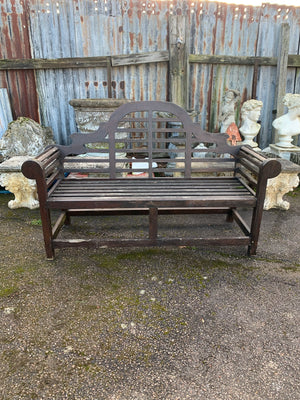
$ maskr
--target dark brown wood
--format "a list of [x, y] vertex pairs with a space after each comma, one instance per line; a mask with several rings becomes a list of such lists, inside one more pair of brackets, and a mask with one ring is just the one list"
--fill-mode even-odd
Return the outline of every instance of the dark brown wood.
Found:
[[53, 227], [52, 232], [52, 236], [54, 240], [58, 235], [60, 230], [65, 223], [67, 218], [67, 214], [68, 213], [64, 212], [62, 213], [61, 213]]
[[158, 226], [158, 209], [155, 207], [150, 207], [149, 210], [149, 239], [153, 241], [155, 241], [157, 238]]
[[240, 215], [236, 209], [232, 209], [232, 214], [233, 218], [237, 223], [246, 236], [250, 236], [250, 229], [248, 225]]
[[[280, 171], [280, 163], [276, 160], [268, 159], [247, 146], [228, 146], [226, 135], [203, 131], [199, 125], [194, 123], [182, 108], [172, 103], [147, 101], [125, 104], [113, 113], [109, 121], [101, 124], [96, 132], [89, 134], [75, 134], [71, 136], [73, 142], [68, 146], [53, 146], [48, 148], [35, 159], [27, 161], [22, 165], [22, 171], [27, 178], [36, 179], [39, 199], [46, 253], [48, 259], [54, 259], [54, 249], [69, 246], [110, 246], [214, 245], [239, 245], [248, 246], [248, 254], [255, 254], [257, 246], [266, 188], [267, 179], [276, 176]], [[149, 219], [149, 239], [113, 239], [88, 240], [81, 238], [67, 240], [58, 238], [62, 225], [70, 223], [70, 216], [89, 215], [148, 215]], [[244, 236], [206, 238], [166, 238], [162, 239], [158, 237], [158, 217], [162, 214], [226, 214], [229, 222], [235, 221]], [[253, 210], [250, 228], [238, 212], [238, 208], [249, 208]], [[204, 154], [209, 152], [209, 157], [201, 158], [194, 158], [195, 146], [199, 143], [203, 143], [207, 146], [198, 151]], [[52, 228], [50, 211], [63, 211]], [[86, 153], [94, 153], [92, 157], [76, 157]], [[205, 171], [204, 175], [198, 176], [198, 171]]]
[[107, 248], [116, 247], [125, 247], [170, 246], [236, 246], [240, 245], [244, 246], [248, 245], [249, 239], [243, 236], [236, 236], [238, 237], [226, 238], [200, 237], [201, 238], [158, 238], [157, 240], [145, 239], [80, 239], [53, 239], [54, 248], [76, 247], [86, 247], [91, 248], [102, 247], [100, 248], [109, 247]]
[[276, 176], [280, 173], [281, 169], [281, 164], [275, 159], [273, 160], [265, 160], [262, 164], [260, 168], [260, 173], [258, 178], [258, 182], [256, 191], [257, 203], [253, 210], [251, 225], [251, 232], [250, 236], [251, 240], [250, 245], [248, 248], [248, 255], [255, 255], [258, 243], [261, 222], [262, 218], [263, 208], [266, 192], [266, 187], [268, 178], [272, 178]]

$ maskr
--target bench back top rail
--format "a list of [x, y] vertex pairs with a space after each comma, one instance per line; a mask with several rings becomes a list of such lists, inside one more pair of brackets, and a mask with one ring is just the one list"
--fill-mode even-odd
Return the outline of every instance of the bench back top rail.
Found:
[[227, 143], [227, 134], [211, 133], [202, 130], [199, 124], [193, 122], [186, 111], [173, 103], [157, 101], [144, 101], [128, 103], [118, 108], [111, 116], [108, 122], [101, 123], [97, 131], [89, 134], [78, 133], [71, 135], [71, 144], [67, 146], [58, 146], [65, 172], [72, 172], [76, 171], [100, 173], [105, 177], [112, 179], [131, 176], [136, 177], [143, 175], [150, 178], [174, 176], [178, 177], [191, 178], [192, 172], [218, 172], [233, 171], [235, 158], [241, 146], [232, 146]]

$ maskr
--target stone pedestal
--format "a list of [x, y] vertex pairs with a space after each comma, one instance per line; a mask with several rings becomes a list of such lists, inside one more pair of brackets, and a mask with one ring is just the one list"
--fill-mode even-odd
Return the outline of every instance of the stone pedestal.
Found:
[[21, 167], [24, 162], [33, 157], [20, 156], [16, 156], [7, 160], [0, 164], [0, 185], [10, 192], [14, 194], [15, 199], [8, 202], [8, 208], [14, 209], [24, 207], [31, 209], [35, 209], [39, 207], [35, 180], [28, 179], [23, 175], [21, 171]]
[[[85, 134], [95, 132], [98, 128], [100, 124], [108, 121], [111, 115], [116, 109], [122, 105], [130, 102], [130, 100], [124, 99], [74, 99], [70, 100], [69, 104], [74, 107], [75, 113], [75, 118], [77, 126], [80, 132]], [[93, 149], [108, 149], [108, 145], [101, 143], [93, 143], [86, 146]], [[116, 138], [121, 139], [127, 138], [127, 132], [119, 132], [116, 134]], [[96, 154], [98, 153], [89, 154], [87, 155], [95, 156], [108, 157], [108, 153], [106, 154], [102, 153]], [[122, 143], [119, 147], [122, 148]], [[123, 127], [125, 129], [125, 123]]]
[[122, 99], [74, 99], [69, 101], [69, 104], [74, 108], [75, 112], [75, 118], [78, 129], [83, 133], [90, 133], [96, 131], [101, 123], [108, 121], [111, 115], [116, 109], [122, 105], [130, 102], [132, 100]]
[[288, 210], [290, 206], [290, 202], [283, 200], [283, 196], [294, 189], [294, 188], [298, 187], [299, 183], [300, 166], [289, 161], [284, 159], [277, 159], [281, 162], [282, 169], [281, 173], [276, 177], [268, 180], [265, 202], [264, 203], [264, 209], [268, 210], [272, 208], [278, 208], [284, 210]]
[[270, 144], [270, 148], [272, 153], [284, 159], [289, 160], [291, 159], [291, 155], [294, 154], [300, 154], [300, 147], [296, 146], [292, 146], [287, 148], [285, 148], [278, 146], [275, 144]]

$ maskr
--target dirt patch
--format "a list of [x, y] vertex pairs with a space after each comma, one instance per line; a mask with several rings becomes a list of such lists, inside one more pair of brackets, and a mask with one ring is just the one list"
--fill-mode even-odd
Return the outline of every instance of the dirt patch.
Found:
[[[300, 309], [299, 223], [300, 196], [298, 192], [289, 199], [291, 206], [290, 211], [271, 210], [264, 213], [262, 232], [257, 257], [246, 258], [244, 248], [182, 248], [90, 250], [82, 249], [58, 250], [56, 260], [51, 262], [45, 260], [40, 221], [38, 210], [19, 209], [10, 211], [7, 206], [10, 195], [0, 195], [1, 250], [0, 284], [0, 397], [4, 399], [38, 399], [173, 400], [177, 399], [234, 400], [298, 399], [300, 391], [300, 363], [299, 359]], [[85, 233], [92, 236], [110, 229], [111, 235], [127, 235], [130, 220], [90, 219], [81, 218], [69, 229], [80, 230], [79, 223], [84, 226]], [[186, 215], [176, 221], [166, 221], [168, 230], [182, 229], [191, 235], [199, 227], [193, 222], [187, 224]], [[143, 234], [144, 223], [141, 219], [134, 224], [137, 234]], [[216, 229], [212, 223], [207, 229]]]

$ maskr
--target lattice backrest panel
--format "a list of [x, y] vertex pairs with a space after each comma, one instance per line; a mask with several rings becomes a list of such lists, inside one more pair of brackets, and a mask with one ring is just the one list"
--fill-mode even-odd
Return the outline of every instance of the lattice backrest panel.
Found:
[[[135, 177], [168, 177], [172, 176], [190, 178], [193, 172], [204, 172], [232, 170], [233, 158], [240, 146], [228, 146], [227, 141], [227, 136], [223, 134], [215, 134], [203, 131], [198, 124], [193, 123], [188, 114], [181, 108], [174, 104], [165, 102], [137, 102], [123, 105], [113, 113], [109, 121], [100, 125], [99, 129], [95, 132], [90, 134], [72, 134], [72, 144], [68, 146], [59, 146], [64, 156], [77, 155], [76, 157], [66, 157], [65, 162], [65, 169], [71, 172], [77, 170], [80, 164], [82, 172], [106, 174], [108, 178]], [[214, 158], [214, 163], [208, 167], [207, 160]], [[226, 153], [226, 157], [220, 155]]]

